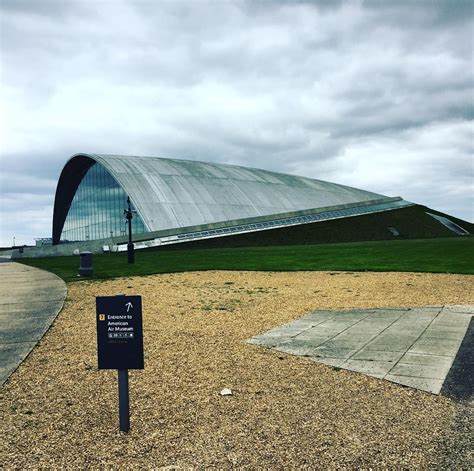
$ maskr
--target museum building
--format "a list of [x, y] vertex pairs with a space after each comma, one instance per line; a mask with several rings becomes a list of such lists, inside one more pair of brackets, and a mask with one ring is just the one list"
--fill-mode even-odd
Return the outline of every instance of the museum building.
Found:
[[[246, 245], [245, 240], [252, 246], [256, 241], [265, 244], [279, 239], [280, 243], [309, 243], [320, 240], [310, 235], [308, 241], [298, 233], [309, 234], [308, 230], [316, 234], [323, 223], [351, 218], [400, 211], [419, 206], [398, 196], [391, 197], [330, 182], [258, 169], [214, 163], [153, 157], [116, 155], [76, 154], [65, 164], [60, 176], [55, 196], [52, 239], [53, 245], [102, 240], [123, 249], [126, 242], [126, 221], [123, 216], [128, 196], [134, 211], [133, 226], [134, 241], [144, 247], [163, 246], [221, 238], [219, 245]], [[441, 226], [449, 234], [467, 231], [441, 214], [417, 211], [420, 218], [428, 218], [430, 227]], [[400, 231], [383, 219], [383, 232], [388, 238], [400, 236]], [[326, 234], [338, 232], [337, 226], [329, 226], [336, 229], [325, 229]], [[383, 237], [371, 237], [360, 235], [362, 239]], [[372, 221], [369, 226], [378, 225]]]

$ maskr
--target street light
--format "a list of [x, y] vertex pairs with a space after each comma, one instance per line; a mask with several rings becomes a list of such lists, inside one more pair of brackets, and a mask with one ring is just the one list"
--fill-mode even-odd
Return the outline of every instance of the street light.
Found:
[[127, 245], [128, 261], [129, 264], [134, 264], [134, 246], [132, 240], [132, 223], [133, 213], [136, 212], [131, 209], [131, 204], [130, 199], [131, 198], [127, 197], [128, 209], [124, 209], [124, 216], [125, 218], [128, 222], [128, 230], [129, 240]]

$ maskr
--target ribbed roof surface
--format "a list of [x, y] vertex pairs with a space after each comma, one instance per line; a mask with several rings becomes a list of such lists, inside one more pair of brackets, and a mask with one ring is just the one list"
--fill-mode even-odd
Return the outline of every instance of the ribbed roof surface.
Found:
[[151, 231], [197, 225], [329, 206], [366, 201], [383, 198], [383, 195], [332, 183], [302, 177], [243, 167], [194, 161], [149, 157], [87, 154], [79, 154], [91, 158], [103, 165], [115, 178], [129, 195], [147, 227]]

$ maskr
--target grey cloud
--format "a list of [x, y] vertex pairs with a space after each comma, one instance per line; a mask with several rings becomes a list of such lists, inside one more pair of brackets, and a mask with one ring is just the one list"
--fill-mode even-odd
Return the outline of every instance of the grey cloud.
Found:
[[[472, 199], [467, 181], [474, 176], [469, 162], [473, 139], [465, 136], [473, 117], [472, 20], [471, 2], [298, 1], [172, 2], [123, 1], [105, 2], [75, 1], [1, 1], [2, 98], [8, 119], [3, 126], [2, 173], [9, 177], [0, 181], [0, 193], [40, 208], [42, 218], [46, 213], [40, 201], [21, 199], [23, 192], [46, 195], [68, 157], [77, 152], [140, 154], [216, 161], [297, 173], [388, 193], [392, 188], [407, 197], [470, 219]], [[401, 184], [391, 182], [390, 173], [399, 177]], [[420, 168], [427, 170], [421, 185]], [[388, 164], [392, 170], [383, 177]], [[49, 222], [40, 235], [49, 230]]]
[[65, 18], [72, 15], [76, 15], [87, 12], [86, 4], [87, 6], [87, 0], [71, 2], [66, 2], [59, 0], [43, 0], [39, 1], [35, 0], [1, 0], [0, 4], [3, 15], [10, 14], [14, 14], [20, 16], [28, 16], [26, 17], [36, 16], [46, 18]]
[[30, 176], [32, 175], [23, 175], [19, 172], [11, 173], [2, 172], [0, 176], [0, 187], [4, 198], [7, 199], [12, 195], [16, 195], [19, 188], [22, 189], [28, 189], [30, 194], [39, 195], [46, 195], [49, 197], [54, 193], [57, 181], [54, 179], [38, 178], [38, 175]]
[[385, 21], [417, 27], [421, 25], [439, 26], [443, 27], [447, 25], [461, 23], [469, 22], [472, 18], [474, 11], [473, 3], [469, 0], [423, 0], [415, 2], [408, 0], [399, 0], [396, 2], [388, 2], [381, 0], [364, 0], [363, 5], [374, 11], [382, 12]]

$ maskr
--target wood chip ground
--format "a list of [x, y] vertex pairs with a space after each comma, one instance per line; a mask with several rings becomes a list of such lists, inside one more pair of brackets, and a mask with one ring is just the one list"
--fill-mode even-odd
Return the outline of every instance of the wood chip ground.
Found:
[[[458, 406], [451, 400], [351, 372], [335, 369], [301, 358], [246, 344], [244, 340], [317, 309], [340, 309], [474, 303], [473, 276], [441, 274], [308, 272], [290, 273], [235, 272], [201, 272], [150, 276], [70, 284], [66, 306], [39, 345], [1, 390], [0, 445], [0, 466], [7, 468], [184, 468], [265, 468], [269, 469], [367, 467], [425, 468], [439, 463], [438, 447], [445, 439]], [[131, 372], [131, 430], [128, 435], [118, 432], [116, 371], [97, 371], [95, 320], [95, 296], [121, 293], [143, 295], [145, 344], [145, 370]], [[220, 396], [222, 388], [231, 388], [233, 396]]]

